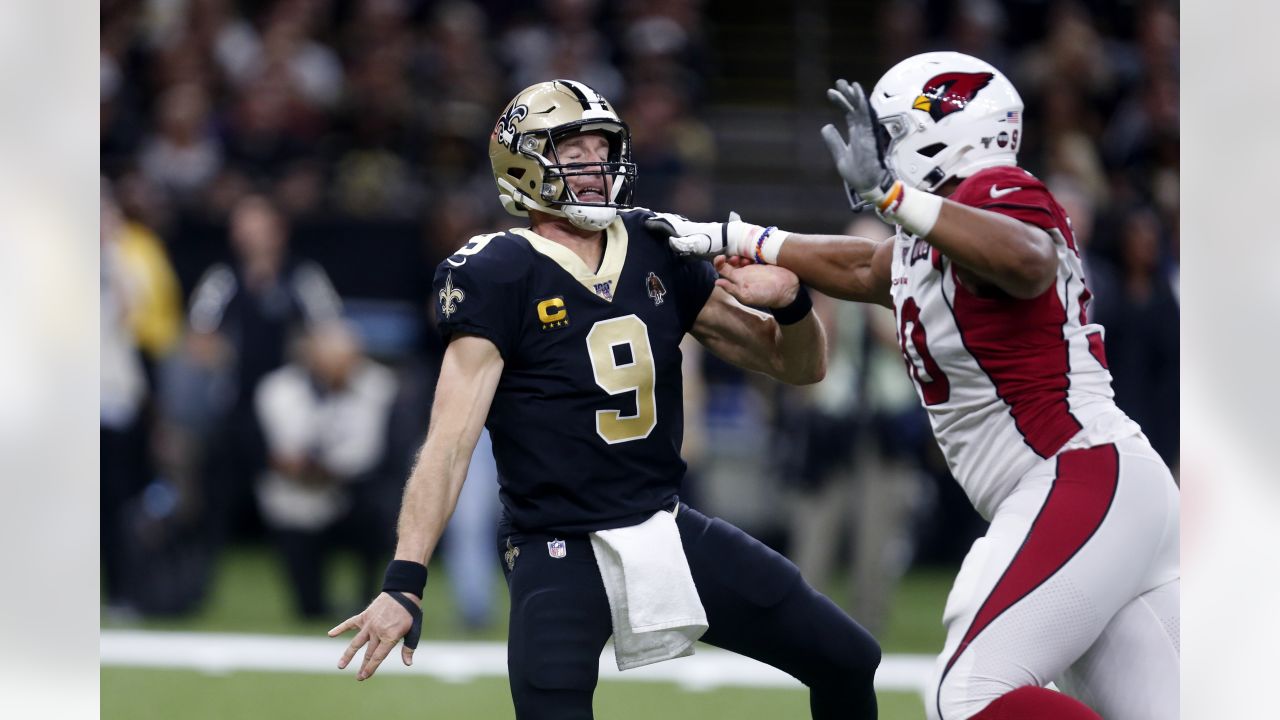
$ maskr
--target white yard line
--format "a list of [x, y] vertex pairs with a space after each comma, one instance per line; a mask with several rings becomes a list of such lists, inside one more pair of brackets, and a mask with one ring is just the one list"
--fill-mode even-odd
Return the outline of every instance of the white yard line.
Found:
[[[335, 664], [349, 640], [290, 636], [105, 630], [100, 634], [100, 663], [104, 666], [193, 670], [216, 674], [240, 671], [268, 671], [314, 673], [340, 673]], [[763, 663], [714, 648], [699, 646], [695, 655], [623, 672], [616, 670], [611, 647], [607, 647], [600, 660], [601, 681], [673, 682], [691, 691], [727, 687], [801, 688], [800, 683], [790, 676]], [[398, 649], [379, 668], [379, 674], [423, 674], [447, 682], [463, 682], [482, 677], [506, 677], [506, 645], [492, 642], [422, 642], [416, 652], [414, 666], [407, 668], [400, 662]], [[885, 655], [874, 680], [877, 690], [924, 693], [934, 664], [933, 655]]]

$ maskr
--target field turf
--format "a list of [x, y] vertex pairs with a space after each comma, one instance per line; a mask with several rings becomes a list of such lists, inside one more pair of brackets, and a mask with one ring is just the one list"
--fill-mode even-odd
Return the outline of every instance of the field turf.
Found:
[[[380, 676], [360, 685], [347, 675], [242, 672], [214, 675], [184, 670], [159, 670], [107, 667], [101, 671], [101, 717], [105, 720], [263, 718], [268, 720], [373, 717], [382, 720], [433, 718], [511, 719], [510, 695], [503, 679], [487, 678], [464, 683], [447, 683], [424, 677]], [[282, 571], [269, 552], [256, 546], [229, 550], [219, 566], [210, 596], [200, 611], [184, 618], [127, 620], [104, 611], [102, 627], [193, 631], [321, 635], [334, 623], [300, 621], [292, 616]], [[807, 718], [807, 695], [801, 690], [730, 688], [694, 692], [665, 683], [602, 683], [596, 695], [596, 716], [602, 719]], [[886, 653], [935, 653], [942, 645], [941, 611], [952, 575], [950, 570], [929, 570], [910, 573], [896, 592], [888, 625], [878, 636]], [[499, 602], [493, 626], [477, 633], [462, 628], [442, 568], [433, 567], [427, 598], [424, 637], [434, 640], [503, 640], [506, 634], [506, 594], [497, 571], [493, 577]], [[916, 720], [925, 717], [919, 697], [909, 693], [880, 693], [881, 717], [887, 720]], [[368, 601], [355, 589], [349, 558], [338, 561], [331, 584], [334, 601], [349, 611]], [[831, 597], [847, 607], [842, 585], [828, 588]]]

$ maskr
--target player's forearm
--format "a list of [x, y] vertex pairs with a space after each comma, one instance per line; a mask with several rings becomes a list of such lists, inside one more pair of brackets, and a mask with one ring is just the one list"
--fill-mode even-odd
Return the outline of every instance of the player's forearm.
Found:
[[454, 433], [432, 432], [424, 443], [404, 491], [397, 527], [397, 542], [395, 558], [427, 564], [431, 557], [457, 502], [466, 473], [470, 453], [463, 454], [459, 439], [442, 437]]
[[473, 336], [461, 336], [452, 340], [445, 353], [432, 410], [430, 429], [405, 488], [398, 523], [396, 558], [427, 564], [454, 509], [504, 365], [496, 349], [489, 340]]
[[1052, 282], [1056, 272], [1056, 257], [1052, 242], [1047, 234], [1007, 216], [944, 200], [936, 223], [924, 239], [958, 265], [969, 270], [1015, 297], [1032, 298], [1044, 292]]
[[780, 247], [777, 264], [794, 272], [807, 285], [829, 296], [841, 299], [890, 305], [889, 284], [887, 274], [882, 277], [874, 261], [877, 249], [883, 242], [859, 237], [791, 234]]

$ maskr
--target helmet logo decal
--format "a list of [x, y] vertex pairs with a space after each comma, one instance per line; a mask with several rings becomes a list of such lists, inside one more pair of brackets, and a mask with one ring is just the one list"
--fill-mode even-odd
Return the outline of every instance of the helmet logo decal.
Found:
[[936, 123], [951, 113], [963, 110], [979, 91], [987, 86], [995, 75], [989, 72], [974, 73], [948, 72], [936, 76], [927, 81], [913, 104], [912, 109], [926, 111]]
[[502, 117], [500, 117], [494, 130], [494, 134], [500, 144], [508, 148], [513, 152], [516, 152], [515, 142], [516, 134], [515, 123], [528, 116], [528, 106], [521, 104], [511, 106]]

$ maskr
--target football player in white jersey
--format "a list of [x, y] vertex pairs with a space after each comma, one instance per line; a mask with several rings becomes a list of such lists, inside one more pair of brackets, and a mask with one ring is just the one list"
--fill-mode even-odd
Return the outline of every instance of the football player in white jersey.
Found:
[[[822, 131], [854, 203], [871, 206], [898, 231], [888, 240], [794, 234], [741, 222], [695, 223], [672, 217], [673, 247], [685, 253], [740, 256], [731, 263], [769, 262], [791, 269], [809, 285], [838, 298], [892, 306], [907, 371], [914, 381], [951, 470], [978, 511], [991, 522], [988, 534], [974, 543], [956, 579], [944, 611], [947, 638], [926, 704], [931, 720], [1038, 718], [1044, 720], [1105, 717], [1109, 720], [1178, 718], [1179, 668], [1179, 493], [1173, 477], [1136, 424], [1115, 405], [1103, 344], [1103, 328], [1086, 320], [1090, 297], [1069, 219], [1042, 182], [1015, 165], [1022, 138], [1022, 101], [1011, 83], [993, 65], [955, 52], [934, 52], [911, 57], [885, 73], [868, 98], [860, 86], [841, 81], [827, 94], [846, 113], [848, 139], [830, 124]], [[1045, 689], [1051, 681], [1068, 694]]]

